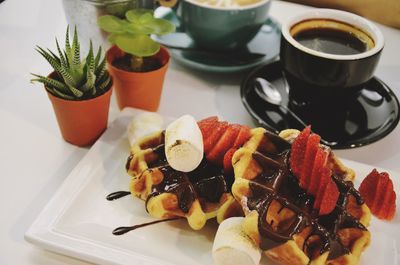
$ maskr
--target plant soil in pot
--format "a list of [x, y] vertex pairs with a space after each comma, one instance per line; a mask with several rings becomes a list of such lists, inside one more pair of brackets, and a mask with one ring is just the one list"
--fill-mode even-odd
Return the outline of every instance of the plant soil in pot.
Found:
[[34, 74], [35, 78], [31, 80], [39, 82], [44, 84], [55, 113], [60, 130], [63, 137], [66, 141], [78, 146], [86, 146], [90, 145], [96, 141], [107, 127], [112, 81], [106, 69], [106, 60], [104, 56], [102, 60], [102, 52], [100, 47], [95, 57], [91, 43], [88, 55], [81, 62], [80, 55], [80, 49], [76, 29], [73, 38], [72, 45], [70, 45], [69, 38], [69, 31], [67, 28], [65, 48], [63, 52], [56, 40], [58, 55], [49, 50], [45, 50], [39, 47], [37, 49], [40, 54], [48, 61], [55, 71], [46, 77]]
[[159, 44], [150, 38], [150, 34], [155, 34], [160, 35], [169, 33], [175, 30], [174, 25], [167, 21], [162, 19], [154, 18], [152, 10], [131, 10], [126, 13], [126, 20], [110, 15], [100, 17], [98, 21], [99, 26], [104, 30], [110, 33], [109, 40], [115, 45], [107, 51], [107, 60], [110, 73], [113, 77], [114, 87], [119, 108], [132, 107], [153, 111], [157, 111], [160, 101], [165, 74], [167, 70], [170, 56], [167, 50]]
[[[154, 66], [159, 67], [154, 70], [139, 72], [121, 70], [121, 64], [114, 65], [112, 64], [119, 61], [117, 59], [127, 58], [126, 54], [116, 46], [113, 46], [107, 53], [108, 69], [114, 80], [114, 91], [116, 92], [116, 96], [119, 108], [122, 109], [128, 106], [152, 111], [156, 111], [159, 107], [165, 75], [167, 70], [170, 56], [167, 50], [162, 47], [158, 53], [152, 57]], [[127, 64], [122, 64], [124, 68]]]

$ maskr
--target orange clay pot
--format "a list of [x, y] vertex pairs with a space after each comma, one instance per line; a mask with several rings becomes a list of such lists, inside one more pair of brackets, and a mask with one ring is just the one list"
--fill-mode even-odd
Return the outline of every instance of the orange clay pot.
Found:
[[114, 88], [119, 108], [122, 109], [125, 107], [131, 107], [143, 109], [150, 111], [157, 111], [159, 106], [165, 74], [168, 67], [170, 56], [166, 48], [162, 47], [155, 57], [159, 59], [162, 65], [162, 68], [147, 72], [131, 72], [119, 69], [113, 66], [112, 62], [116, 59], [124, 56], [126, 54], [116, 46], [114, 46], [107, 51], [108, 69], [113, 78], [114, 84]]
[[98, 97], [86, 100], [66, 100], [55, 96], [48, 92], [47, 93], [52, 104], [62, 136], [69, 143], [79, 146], [87, 146], [93, 144], [101, 135], [107, 127], [110, 101], [110, 98], [112, 91], [110, 83], [108, 91]]

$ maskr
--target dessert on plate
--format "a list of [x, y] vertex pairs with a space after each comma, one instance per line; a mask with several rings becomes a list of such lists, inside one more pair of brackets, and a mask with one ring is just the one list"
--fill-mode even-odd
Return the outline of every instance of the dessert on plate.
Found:
[[[171, 124], [165, 131], [157, 131], [138, 140], [131, 148], [131, 152], [126, 165], [127, 172], [131, 176], [130, 189], [132, 194], [146, 201], [146, 209], [151, 216], [158, 218], [185, 217], [192, 228], [196, 230], [201, 229], [208, 219], [217, 217], [218, 222], [222, 222], [226, 218], [243, 214], [240, 206], [231, 194], [231, 187], [234, 179], [232, 172], [226, 172], [221, 164], [212, 162], [203, 157], [203, 136], [194, 120], [184, 116]], [[200, 140], [188, 139], [187, 135], [191, 136], [196, 133]], [[188, 161], [179, 164], [183, 152]], [[175, 168], [184, 167], [194, 161], [194, 165], [190, 168]], [[213, 148], [206, 147], [206, 153], [213, 151]], [[212, 136], [218, 141], [223, 135]], [[227, 129], [228, 124], [224, 123]]]
[[259, 264], [261, 251], [271, 259], [281, 264], [358, 264], [361, 254], [370, 243], [371, 237], [368, 228], [372, 213], [383, 219], [390, 220], [394, 216], [396, 195], [393, 189], [393, 184], [387, 174], [374, 171], [361, 183], [360, 192], [353, 185], [355, 174], [353, 170], [345, 166], [334, 154], [329, 147], [320, 144], [320, 137], [307, 127], [302, 131], [289, 129], [276, 135], [262, 128], [255, 128], [219, 121], [217, 117], [212, 117], [196, 122], [193, 117], [186, 115], [171, 123], [165, 130], [159, 130], [138, 139], [133, 143], [125, 169], [131, 177], [130, 192], [135, 196], [145, 201], [146, 210], [151, 216], [161, 219], [181, 217], [187, 219], [189, 226], [195, 230], [201, 229], [209, 219], [216, 217], [220, 225], [214, 242], [213, 253], [215, 264]]
[[[268, 257], [282, 264], [357, 264], [362, 251], [367, 247], [370, 241], [370, 233], [367, 229], [370, 218], [370, 211], [351, 181], [354, 177], [354, 172], [350, 169], [345, 167], [333, 154], [330, 149], [320, 145], [318, 137], [307, 128], [301, 133], [295, 130], [283, 131], [280, 136], [270, 133], [263, 128], [252, 129], [252, 136], [246, 144], [234, 154], [233, 162], [236, 180], [232, 187], [232, 191], [236, 199], [240, 201], [246, 215], [243, 225], [244, 230], [259, 246]], [[293, 140], [292, 144], [285, 139]]]

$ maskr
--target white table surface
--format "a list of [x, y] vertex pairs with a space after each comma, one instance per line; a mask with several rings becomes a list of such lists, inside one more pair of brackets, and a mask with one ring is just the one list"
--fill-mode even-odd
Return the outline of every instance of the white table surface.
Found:
[[[88, 263], [42, 250], [24, 241], [24, 233], [69, 173], [89, 150], [75, 147], [63, 141], [60, 135], [51, 105], [43, 88], [29, 83], [30, 72], [47, 74], [51, 69], [34, 49], [35, 45], [54, 48], [54, 37], [63, 40], [65, 30], [67, 25], [60, 0], [7, 0], [0, 5], [0, 152], [0, 264], [76, 264]], [[231, 121], [253, 124], [251, 119], [239, 101], [239, 83], [243, 76], [239, 74], [213, 74], [194, 71], [172, 63], [166, 77], [161, 105], [159, 112], [166, 115], [177, 116], [188, 113], [200, 118], [217, 114]], [[375, 143], [364, 147], [351, 150], [338, 151], [339, 156], [399, 172], [400, 168], [400, 130], [399, 125], [390, 135]], [[400, 96], [400, 31], [386, 26], [379, 25], [384, 35], [386, 44], [376, 74], [383, 80]], [[281, 22], [308, 7], [277, 1], [272, 4], [271, 15]], [[110, 122], [118, 115], [119, 111], [113, 97], [110, 112]]]

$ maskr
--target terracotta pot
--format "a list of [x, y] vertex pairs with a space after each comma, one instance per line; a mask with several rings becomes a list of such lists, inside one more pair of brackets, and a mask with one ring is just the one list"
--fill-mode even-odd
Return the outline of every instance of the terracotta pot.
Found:
[[112, 91], [110, 83], [108, 91], [98, 97], [86, 100], [66, 100], [55, 96], [48, 92], [47, 93], [52, 104], [62, 136], [69, 143], [79, 146], [87, 146], [93, 144], [101, 135], [107, 127], [110, 101], [110, 98]]
[[112, 63], [115, 59], [125, 56], [125, 53], [117, 47], [113, 45], [107, 52], [108, 69], [113, 78], [114, 84], [114, 88], [119, 108], [122, 109], [125, 107], [131, 107], [143, 109], [151, 111], [157, 111], [159, 106], [165, 74], [168, 67], [170, 56], [166, 48], [162, 47], [155, 57], [159, 59], [162, 65], [162, 68], [147, 72], [131, 72], [123, 70], [113, 66]]

